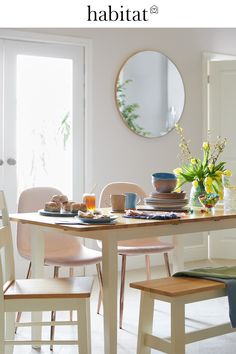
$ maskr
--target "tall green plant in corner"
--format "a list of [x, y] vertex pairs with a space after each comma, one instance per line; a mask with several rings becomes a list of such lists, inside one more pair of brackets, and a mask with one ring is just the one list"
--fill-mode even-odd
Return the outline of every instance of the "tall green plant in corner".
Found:
[[136, 103], [128, 104], [127, 102], [127, 98], [125, 92], [127, 84], [131, 83], [133, 81], [131, 80], [127, 80], [122, 83], [119, 80], [117, 83], [117, 101], [119, 109], [122, 114], [123, 117], [130, 129], [134, 131], [136, 133], [143, 136], [149, 136], [151, 132], [149, 132], [144, 129], [137, 123], [137, 119], [140, 117], [137, 111], [138, 107], [140, 106]]

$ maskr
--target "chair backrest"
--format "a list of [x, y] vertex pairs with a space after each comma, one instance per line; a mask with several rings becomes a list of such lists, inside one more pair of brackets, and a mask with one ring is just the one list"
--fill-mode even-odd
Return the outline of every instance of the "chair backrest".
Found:
[[11, 283], [15, 278], [15, 270], [14, 263], [13, 248], [11, 228], [7, 207], [5, 199], [4, 192], [0, 190], [0, 210], [2, 217], [0, 229], [0, 300], [1, 306], [3, 303], [3, 295], [4, 289], [6, 289], [9, 283]]
[[[51, 187], [33, 187], [23, 191], [20, 196], [18, 204], [18, 212], [22, 213], [27, 212], [35, 212], [39, 210], [44, 208], [45, 203], [49, 201], [53, 195], [57, 194], [61, 195], [63, 193], [61, 191], [55, 188]], [[50, 255], [65, 254], [76, 247], [78, 248], [80, 244], [79, 238], [71, 236], [58, 232], [57, 234], [53, 233], [45, 233], [45, 258], [50, 257]], [[31, 230], [29, 225], [18, 223], [17, 230], [17, 245], [18, 251], [22, 257], [30, 259], [31, 251]]]
[[130, 192], [137, 193], [140, 198], [139, 204], [143, 204], [143, 201], [146, 196], [147, 198], [147, 195], [142, 188], [138, 185], [134, 183], [126, 182], [113, 182], [108, 184], [107, 184], [103, 189], [100, 195], [99, 202], [99, 207], [109, 207], [111, 206], [110, 197], [111, 194], [122, 194], [126, 192]]

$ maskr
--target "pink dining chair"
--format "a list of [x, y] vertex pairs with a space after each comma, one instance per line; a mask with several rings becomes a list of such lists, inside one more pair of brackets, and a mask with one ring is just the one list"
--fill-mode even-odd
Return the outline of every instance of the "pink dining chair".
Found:
[[[98, 279], [101, 292], [102, 290], [102, 276], [100, 263], [102, 259], [101, 252], [84, 246], [78, 237], [62, 234], [64, 233], [45, 233], [45, 255], [44, 264], [54, 266], [54, 278], [59, 277], [59, 267], [69, 267], [69, 275], [74, 276], [73, 268], [75, 267], [96, 264]], [[50, 201], [51, 197], [56, 194], [63, 194], [60, 190], [50, 187], [34, 187], [25, 190], [21, 193], [18, 204], [18, 213], [30, 212], [34, 212], [44, 208], [45, 202]], [[20, 255], [24, 258], [30, 261], [26, 277], [29, 278], [31, 271], [31, 234], [29, 225], [18, 223], [17, 230], [17, 248]], [[51, 326], [50, 340], [54, 340], [54, 326]], [[56, 312], [52, 312], [50, 320], [55, 321]], [[21, 313], [18, 312], [16, 322], [20, 321]], [[51, 350], [53, 349], [51, 345]]]
[[[146, 271], [147, 279], [150, 279], [151, 275], [150, 268], [150, 254], [163, 253], [164, 257], [164, 261], [166, 269], [168, 276], [171, 275], [168, 255], [168, 251], [170, 251], [174, 248], [172, 244], [160, 241], [161, 240], [157, 237], [153, 238], [137, 239], [136, 240], [118, 241], [118, 254], [122, 256], [121, 276], [120, 297], [120, 310], [119, 327], [122, 328], [123, 319], [124, 301], [125, 280], [126, 264], [126, 257], [129, 256], [141, 255], [145, 255]], [[139, 204], [143, 204], [144, 198], [147, 196], [143, 189], [138, 185], [134, 183], [124, 182], [114, 182], [106, 185], [103, 189], [100, 195], [99, 202], [99, 207], [111, 207], [110, 196], [112, 194], [122, 194], [126, 192], [132, 192], [137, 193], [140, 199]], [[101, 301], [101, 297], [100, 295], [98, 305], [98, 312], [100, 311]], [[98, 241], [99, 248], [102, 244]]]

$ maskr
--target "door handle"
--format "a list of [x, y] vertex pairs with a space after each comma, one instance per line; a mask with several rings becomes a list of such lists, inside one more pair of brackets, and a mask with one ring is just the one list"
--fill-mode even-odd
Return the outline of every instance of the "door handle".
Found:
[[0, 165], [1, 167], [4, 163], [4, 162], [1, 158], [0, 160]]
[[13, 158], [8, 158], [7, 160], [7, 164], [10, 165], [15, 165], [16, 164], [16, 160]]

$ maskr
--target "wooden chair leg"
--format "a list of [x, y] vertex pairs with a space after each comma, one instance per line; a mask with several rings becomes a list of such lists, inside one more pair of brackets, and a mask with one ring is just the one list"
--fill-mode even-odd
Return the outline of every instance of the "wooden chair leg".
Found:
[[99, 288], [99, 294], [97, 308], [97, 314], [101, 313], [100, 312], [101, 302], [102, 304], [103, 298], [103, 279], [102, 275], [101, 264], [99, 263], [97, 264], [96, 264], [98, 280]]
[[151, 278], [150, 262], [150, 257], [149, 255], [145, 255], [145, 259], [146, 269], [147, 280], [150, 280]]
[[[31, 270], [32, 264], [30, 261], [26, 276], [26, 280], [27, 279], [31, 278]], [[21, 318], [21, 314], [23, 313], [19, 312], [18, 311], [16, 318], [16, 323], [19, 323]], [[18, 327], [16, 325], [15, 330], [15, 335], [17, 332]]]
[[[55, 327], [53, 324], [50, 329], [50, 340], [54, 340], [55, 331]], [[54, 278], [58, 278], [59, 274], [59, 266], [54, 266]], [[51, 320], [52, 322], [56, 320], [56, 311], [52, 311], [51, 314]], [[50, 347], [50, 351], [53, 351], [53, 346], [51, 343]]]
[[[71, 267], [69, 269], [69, 275], [70, 277], [74, 277], [74, 269], [75, 268]], [[73, 321], [73, 311], [70, 311], [70, 321]]]
[[122, 259], [121, 276], [120, 294], [120, 311], [119, 324], [119, 328], [122, 329], [123, 317], [124, 303], [124, 299], [125, 281], [126, 263], [126, 255], [122, 255]]
[[169, 259], [168, 254], [166, 251], [164, 254], [164, 258], [165, 266], [167, 271], [167, 275], [170, 276], [171, 276], [171, 273]]

